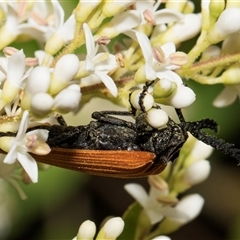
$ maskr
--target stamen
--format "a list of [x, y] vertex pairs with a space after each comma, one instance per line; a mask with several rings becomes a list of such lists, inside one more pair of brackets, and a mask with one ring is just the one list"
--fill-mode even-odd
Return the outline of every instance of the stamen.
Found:
[[169, 55], [170, 62], [175, 65], [180, 66], [185, 65], [188, 61], [188, 55], [186, 53], [182, 52], [178, 52], [180, 51], [173, 53]]
[[46, 18], [42, 18], [40, 15], [35, 12], [31, 12], [30, 14], [33, 19], [39, 24], [43, 26], [47, 26], [48, 25], [48, 21], [47, 23]]
[[26, 11], [27, 5], [27, 1], [20, 1], [18, 5], [17, 14], [18, 14], [18, 18], [21, 19], [24, 15]]
[[122, 54], [120, 53], [118, 53], [115, 55], [116, 59], [116, 60], [118, 64], [121, 68], [124, 68], [125, 64], [124, 63], [124, 59]]
[[105, 45], [109, 44], [111, 40], [109, 40], [111, 39], [106, 36], [101, 36], [97, 41], [98, 44], [101, 45]]
[[159, 190], [163, 191], [168, 189], [168, 185], [163, 179], [156, 175], [157, 176], [152, 175], [148, 177], [148, 181], [149, 185], [150, 185], [155, 188]]
[[39, 62], [38, 58], [34, 57], [36, 58], [25, 58], [25, 64], [28, 66], [35, 66], [39, 64]]
[[37, 135], [30, 135], [26, 137], [26, 143], [25, 144], [27, 148], [32, 148], [36, 147], [37, 143]]
[[158, 61], [160, 63], [166, 63], [165, 56], [165, 55], [161, 47], [159, 46], [155, 46], [153, 49], [153, 56], [157, 62]]
[[153, 13], [149, 10], [147, 8], [143, 13], [144, 18], [147, 22], [148, 24], [153, 26], [156, 25], [156, 24]]
[[5, 47], [3, 50], [3, 54], [4, 52], [5, 57], [9, 57], [13, 55], [15, 53], [19, 51], [19, 50], [13, 47]]

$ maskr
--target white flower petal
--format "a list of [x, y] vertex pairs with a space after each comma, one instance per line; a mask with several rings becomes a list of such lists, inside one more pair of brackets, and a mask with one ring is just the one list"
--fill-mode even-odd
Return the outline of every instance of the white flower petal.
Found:
[[23, 113], [23, 114], [20, 124], [18, 132], [16, 137], [16, 141], [18, 141], [24, 137], [22, 136], [24, 136], [28, 126], [29, 114], [29, 112], [25, 110]]
[[38, 180], [38, 169], [37, 164], [35, 160], [31, 155], [26, 152], [20, 153], [22, 152], [18, 152], [17, 155], [18, 160], [21, 164], [24, 169], [29, 176], [33, 183], [36, 183]]
[[92, 33], [89, 27], [85, 22], [83, 25], [83, 27], [85, 35], [85, 39], [87, 51], [87, 55], [89, 55], [92, 59], [95, 54], [95, 49], [94, 51], [95, 47], [94, 40], [92, 34]]
[[113, 80], [113, 79], [106, 74], [99, 71], [95, 72], [94, 71], [94, 75], [98, 76], [110, 92], [114, 97], [116, 97], [118, 93], [118, 91], [114, 81]]
[[9, 164], [14, 164], [12, 163], [16, 162], [17, 158], [17, 154], [16, 147], [17, 146], [13, 145], [8, 153], [5, 157], [4, 159], [4, 163]]
[[41, 141], [46, 142], [48, 138], [49, 132], [48, 130], [40, 129], [36, 129], [38, 130], [33, 130], [26, 133], [25, 135], [26, 137], [30, 135], [35, 135], [37, 136], [37, 140]]
[[106, 239], [115, 239], [122, 233], [124, 226], [124, 222], [121, 217], [115, 217], [110, 219], [104, 224], [103, 229], [106, 235]]
[[126, 184], [124, 187], [124, 188], [135, 200], [139, 202], [139, 203], [144, 209], [147, 205], [148, 203], [148, 198], [149, 198], [147, 193], [144, 188], [140, 185], [139, 184], [129, 183], [131, 184]]
[[190, 194], [181, 199], [179, 203], [177, 204], [175, 208], [178, 210], [183, 212], [184, 213], [188, 216], [187, 219], [182, 219], [182, 224], [185, 224], [190, 221], [194, 219], [200, 212], [202, 208], [204, 203], [204, 199], [198, 194]]
[[193, 90], [188, 87], [184, 86], [179, 86], [175, 94], [170, 98], [169, 105], [173, 106], [173, 107], [181, 109], [189, 106], [195, 101], [196, 97], [195, 92], [194, 94]]
[[145, 62], [149, 62], [149, 60], [153, 58], [152, 49], [150, 42], [148, 38], [145, 34], [141, 33], [142, 32], [135, 31], [136, 36], [139, 44], [142, 50], [143, 55], [145, 60]]
[[230, 87], [226, 86], [223, 90], [215, 99], [213, 103], [214, 106], [219, 107], [225, 107], [231, 104], [237, 99], [237, 95], [235, 91]]
[[96, 231], [96, 227], [95, 223], [89, 220], [87, 220], [83, 222], [80, 227], [78, 231], [77, 238], [78, 239], [93, 239], [93, 238], [95, 235]]
[[209, 176], [211, 168], [210, 165], [209, 161], [205, 160], [200, 160], [191, 164], [186, 170], [184, 174], [184, 181], [185, 181], [192, 186], [198, 184], [202, 182]]
[[8, 70], [7, 79], [9, 80], [18, 87], [20, 87], [22, 77], [24, 73], [25, 69], [25, 55], [23, 52], [23, 50], [21, 50], [17, 52], [10, 57], [9, 56], [8, 66]]
[[172, 42], [168, 42], [164, 44], [161, 46], [161, 48], [163, 51], [165, 55], [165, 57], [167, 57], [171, 54], [175, 52], [176, 52], [176, 47], [174, 43]]
[[58, 1], [54, 0], [51, 0], [52, 5], [53, 9], [54, 20], [55, 26], [57, 29], [60, 26], [62, 26], [64, 21], [64, 11], [61, 5]]
[[141, 20], [141, 15], [138, 11], [134, 10], [127, 10], [129, 11], [122, 12], [113, 17], [113, 18], [111, 21], [111, 22], [115, 29], [117, 35], [126, 31], [134, 28], [140, 24]]
[[154, 14], [155, 20], [157, 25], [166, 23], [170, 23], [181, 20], [183, 17], [184, 19], [184, 15], [177, 11], [170, 9], [163, 9], [158, 11]]
[[57, 31], [58, 34], [64, 39], [65, 43], [67, 43], [73, 39], [74, 37], [74, 32], [76, 24], [76, 20], [74, 15], [72, 14], [66, 21]]

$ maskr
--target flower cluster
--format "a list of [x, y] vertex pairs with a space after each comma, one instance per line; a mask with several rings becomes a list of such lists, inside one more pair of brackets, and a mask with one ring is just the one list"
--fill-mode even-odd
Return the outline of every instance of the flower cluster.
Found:
[[[15, 179], [20, 180], [26, 183], [38, 181], [37, 155], [48, 155], [52, 149], [47, 145], [48, 130], [43, 130], [40, 126], [58, 124], [56, 116], [72, 112], [77, 113], [92, 97], [102, 97], [137, 113], [146, 112], [146, 122], [154, 128], [164, 128], [170, 119], [168, 112], [163, 109], [163, 105], [175, 109], [186, 108], [192, 104], [196, 98], [194, 91], [184, 84], [183, 80], [192, 80], [204, 84], [224, 84], [225, 88], [215, 100], [213, 105], [220, 107], [230, 105], [240, 95], [239, 34], [240, 3], [231, 1], [201, 0], [201, 13], [194, 12], [194, 3], [188, 0], [179, 2], [165, 1], [138, 1], [134, 0], [124, 1], [90, 1], [80, 0], [70, 16], [66, 19], [64, 9], [57, 0], [32, 2], [24, 1], [12, 2], [8, 1], [0, 2], [0, 48], [3, 52], [0, 62], [0, 176], [15, 186], [21, 197], [26, 198]], [[183, 192], [193, 185], [203, 181], [209, 174], [210, 166], [207, 160], [209, 150], [205, 145], [200, 151], [206, 155], [196, 154], [198, 149], [196, 140], [190, 138], [183, 148], [176, 164], [168, 166], [163, 173], [155, 177], [149, 176], [150, 189], [149, 196], [142, 187], [134, 184], [127, 185], [126, 190], [138, 201], [148, 218], [147, 226], [160, 223], [154, 232], [148, 232], [151, 238], [174, 231], [194, 218], [202, 208], [203, 200], [200, 195], [192, 195], [178, 200], [178, 194]], [[15, 42], [34, 40], [40, 47], [33, 52], [31, 57], [26, 57], [27, 49], [18, 49], [10, 46]], [[188, 53], [179, 50], [182, 43], [198, 36], [196, 43]], [[84, 234], [89, 231], [82, 224], [77, 239], [91, 239], [95, 234], [95, 226], [91, 226], [91, 233], [87, 238]], [[102, 239], [115, 239], [121, 233], [108, 237], [106, 227], [103, 231], [105, 235]], [[24, 172], [21, 176], [17, 174], [18, 169]], [[198, 170], [198, 176], [194, 173]]]
[[[181, 154], [175, 166], [169, 164], [166, 170], [158, 175], [148, 177], [148, 181], [150, 186], [149, 195], [141, 185], [133, 183], [125, 185], [126, 191], [141, 204], [143, 213], [138, 221], [142, 223], [143, 221], [146, 228], [142, 228], [136, 230], [135, 234], [136, 239], [140, 239], [144, 236], [142, 234], [148, 235], [149, 233], [149, 239], [156, 236], [166, 234], [173, 232], [193, 219], [200, 213], [204, 203], [204, 199], [198, 194], [191, 194], [179, 199], [177, 196], [187, 190], [191, 187], [204, 181], [208, 176], [210, 172], [210, 165], [208, 160], [206, 160], [212, 152], [212, 148], [205, 144], [197, 140], [190, 135], [187, 141], [181, 151]], [[151, 226], [157, 224], [158, 227], [151, 232]], [[125, 214], [130, 214], [131, 210], [130, 210]], [[150, 232], [146, 234], [146, 229]]]

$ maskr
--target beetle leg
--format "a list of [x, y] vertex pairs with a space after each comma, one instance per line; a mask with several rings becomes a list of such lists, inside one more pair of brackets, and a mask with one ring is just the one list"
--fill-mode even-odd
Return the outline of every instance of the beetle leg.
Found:
[[100, 112], [95, 112], [92, 114], [92, 118], [96, 119], [97, 121], [104, 122], [117, 125], [120, 126], [124, 126], [135, 130], [136, 128], [135, 124], [131, 122], [126, 121], [122, 119], [116, 118], [108, 115], [112, 114], [110, 115], [127, 116], [132, 116], [132, 113], [130, 112], [112, 111], [102, 111]]

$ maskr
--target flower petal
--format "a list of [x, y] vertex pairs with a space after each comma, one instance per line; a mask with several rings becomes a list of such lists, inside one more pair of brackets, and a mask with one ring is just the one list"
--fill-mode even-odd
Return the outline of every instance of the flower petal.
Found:
[[21, 164], [24, 169], [29, 176], [33, 183], [36, 183], [38, 180], [38, 169], [37, 164], [35, 160], [31, 155], [26, 152], [20, 153], [22, 152], [18, 151], [17, 156], [18, 160]]
[[25, 55], [23, 52], [23, 50], [21, 50], [17, 52], [10, 57], [9, 56], [8, 69], [7, 79], [11, 81], [12, 83], [18, 87], [20, 87], [21, 79], [24, 73], [25, 69]]
[[177, 11], [169, 9], [163, 9], [158, 11], [154, 14], [155, 20], [157, 25], [166, 23], [170, 23], [173, 22], [178, 21], [184, 18], [184, 15]]
[[104, 84], [108, 89], [113, 96], [116, 97], [118, 92], [117, 88], [114, 81], [113, 80], [113, 79], [106, 74], [99, 71], [95, 71], [97, 72], [94, 72], [94, 75], [98, 76]]
[[142, 186], [138, 184], [130, 183], [131, 184], [126, 184], [124, 187], [124, 188], [135, 200], [139, 202], [142, 207], [146, 207], [148, 203], [148, 197], [149, 199], [147, 192], [145, 190]]
[[33, 135], [37, 135], [37, 139], [40, 141], [46, 142], [47, 138], [48, 138], [49, 132], [50, 131], [42, 129], [39, 129], [35, 130], [27, 132], [25, 136], [28, 137], [26, 136]]
[[215, 99], [213, 103], [214, 106], [217, 107], [225, 107], [231, 104], [236, 100], [237, 96], [237, 95], [234, 90], [230, 87], [226, 86], [223, 90]]
[[22, 117], [19, 128], [16, 138], [16, 142], [17, 141], [23, 138], [23, 136], [24, 136], [28, 126], [28, 122], [29, 112], [25, 110]]

